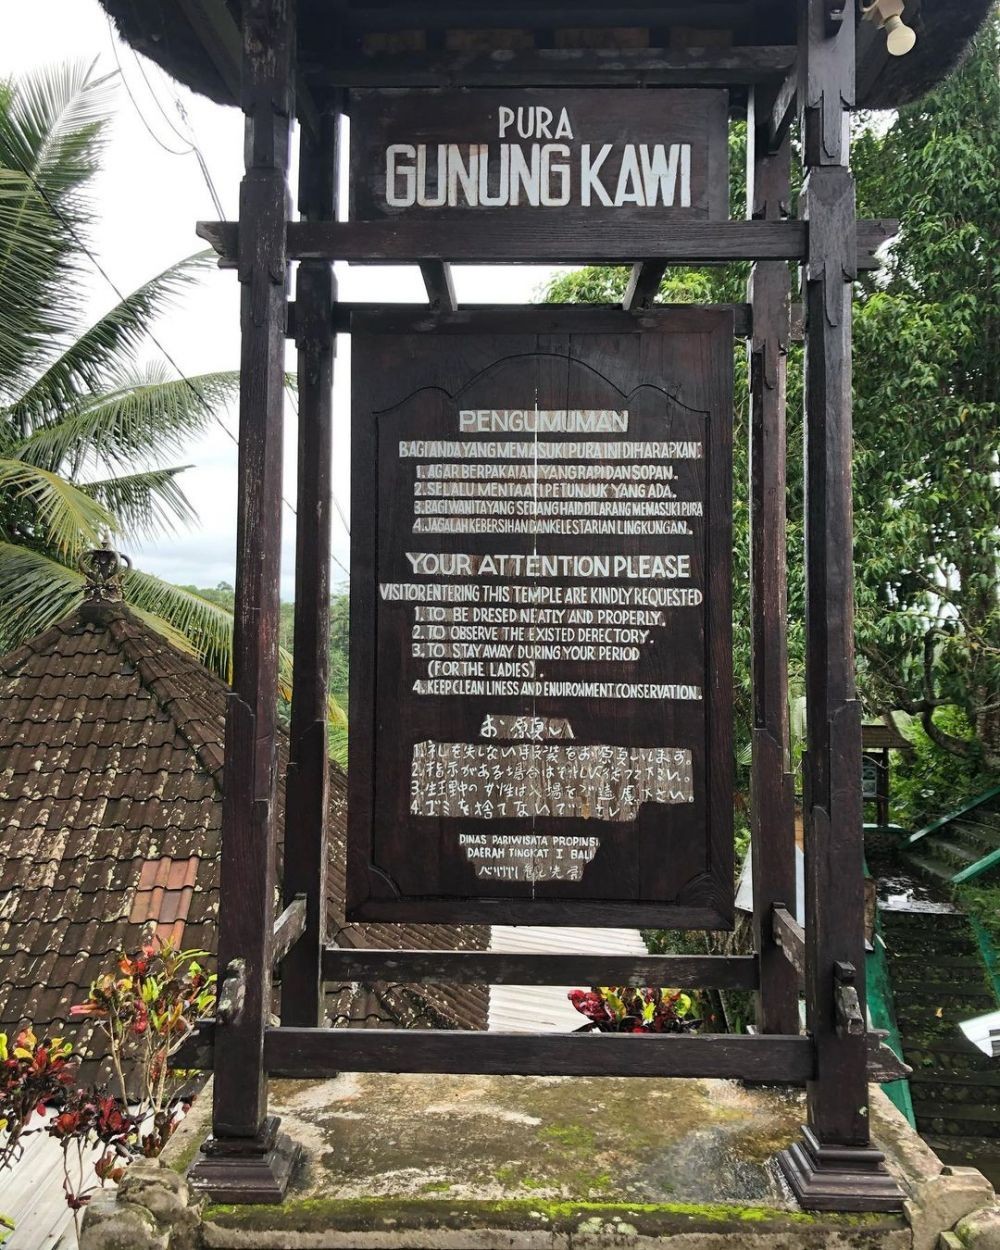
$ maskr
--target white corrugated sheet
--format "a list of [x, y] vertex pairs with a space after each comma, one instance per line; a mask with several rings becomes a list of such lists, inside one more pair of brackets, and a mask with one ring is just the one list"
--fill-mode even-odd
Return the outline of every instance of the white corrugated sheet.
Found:
[[[625, 955], [644, 955], [648, 952], [638, 929], [566, 928], [539, 926], [492, 926], [490, 950], [499, 952]], [[586, 1019], [570, 1005], [567, 995], [570, 990], [589, 986], [534, 987], [495, 985], [490, 988], [489, 1030], [500, 1032], [570, 1032], [586, 1024]]]
[[62, 1250], [77, 1246], [71, 1210], [67, 1206], [63, 1188], [63, 1154], [59, 1143], [46, 1133], [33, 1133], [25, 1140], [23, 1153], [12, 1169], [0, 1172], [0, 1211], [15, 1222], [15, 1230], [4, 1244], [4, 1250], [53, 1250], [58, 1244]]

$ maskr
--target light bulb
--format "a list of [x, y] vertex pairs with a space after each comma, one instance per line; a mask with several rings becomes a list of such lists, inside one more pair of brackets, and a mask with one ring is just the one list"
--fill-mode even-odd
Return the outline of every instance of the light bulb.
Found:
[[903, 56], [910, 52], [916, 43], [916, 32], [904, 23], [899, 15], [895, 15], [887, 18], [884, 23], [887, 39], [887, 49], [890, 55], [898, 57]]

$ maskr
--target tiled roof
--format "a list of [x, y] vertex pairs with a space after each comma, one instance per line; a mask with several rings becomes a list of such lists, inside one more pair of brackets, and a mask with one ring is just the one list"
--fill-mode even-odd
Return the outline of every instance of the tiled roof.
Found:
[[[10, 1031], [31, 1020], [43, 1032], [61, 1026], [118, 949], [135, 944], [149, 921], [190, 947], [215, 951], [220, 841], [225, 685], [192, 658], [173, 647], [120, 604], [86, 604], [75, 614], [0, 660], [0, 1030]], [[485, 987], [376, 987], [330, 987], [335, 1022], [485, 1028], [488, 995]], [[329, 931], [342, 946], [484, 948], [488, 929], [343, 924], [346, 791], [344, 774], [334, 769], [331, 781]], [[83, 1048], [91, 1042], [91, 1026], [84, 1024], [76, 1039]], [[281, 741], [278, 776], [283, 777], [288, 753]]]

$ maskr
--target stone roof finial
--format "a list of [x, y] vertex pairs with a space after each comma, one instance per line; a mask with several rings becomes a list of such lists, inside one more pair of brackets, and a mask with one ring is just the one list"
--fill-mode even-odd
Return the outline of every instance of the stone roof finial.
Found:
[[132, 566], [131, 560], [111, 547], [109, 537], [105, 535], [100, 548], [91, 549], [81, 555], [78, 565], [86, 577], [84, 600], [88, 603], [117, 603], [123, 600], [123, 582], [125, 574]]

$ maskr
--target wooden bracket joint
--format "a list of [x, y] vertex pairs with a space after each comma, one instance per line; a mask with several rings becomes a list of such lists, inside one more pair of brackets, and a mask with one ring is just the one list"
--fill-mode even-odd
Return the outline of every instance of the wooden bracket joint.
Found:
[[856, 982], [857, 973], [853, 964], [839, 961], [834, 966], [835, 998], [838, 1036], [858, 1037], [866, 1034], [866, 1026], [860, 1003]]
[[219, 1024], [237, 1024], [241, 1020], [246, 994], [246, 964], [242, 958], [235, 958], [228, 963], [219, 994], [216, 1012], [216, 1018]]

